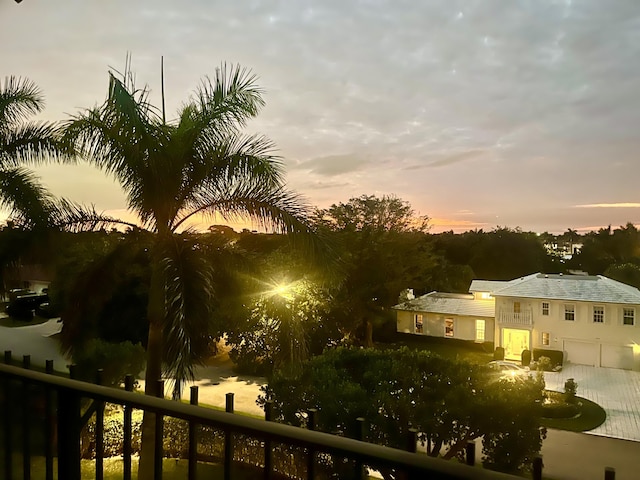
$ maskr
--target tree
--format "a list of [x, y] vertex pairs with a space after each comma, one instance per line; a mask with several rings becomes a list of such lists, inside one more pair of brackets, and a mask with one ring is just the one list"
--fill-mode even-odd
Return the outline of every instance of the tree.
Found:
[[629, 263], [617, 264], [610, 265], [604, 273], [604, 275], [610, 278], [635, 287], [640, 289], [640, 265]]
[[[148, 88], [137, 89], [128, 67], [122, 76], [110, 71], [108, 96], [104, 104], [79, 114], [66, 123], [64, 138], [91, 163], [117, 180], [125, 192], [129, 209], [139, 217], [142, 226], [154, 234], [150, 249], [151, 267], [147, 311], [149, 328], [146, 361], [145, 394], [157, 395], [163, 370], [179, 383], [191, 377], [193, 365], [202, 359], [202, 346], [198, 341], [201, 332], [206, 330], [211, 315], [210, 308], [212, 272], [194, 241], [176, 235], [196, 215], [222, 214], [226, 219], [246, 215], [259, 223], [285, 233], [310, 233], [304, 204], [298, 196], [285, 190], [280, 160], [272, 154], [273, 144], [264, 137], [244, 135], [241, 130], [249, 119], [255, 117], [264, 103], [254, 75], [242, 68], [224, 65], [217, 69], [214, 80], [204, 80], [191, 99], [178, 110], [176, 120], [167, 122], [164, 114], [148, 102]], [[150, 478], [153, 462], [153, 416], [145, 415], [143, 431], [143, 454], [141, 460], [141, 478]]]
[[346, 203], [333, 204], [330, 208], [316, 212], [317, 222], [336, 243], [342, 268], [342, 281], [334, 297], [333, 314], [343, 326], [344, 334], [353, 340], [357, 338], [366, 346], [371, 346], [373, 339], [373, 325], [391, 318], [389, 308], [395, 304], [399, 293], [405, 288], [428, 283], [433, 272], [435, 263], [425, 232], [428, 228], [428, 217], [416, 215], [410, 204], [394, 196], [379, 197], [365, 195], [351, 199]]
[[319, 355], [327, 346], [340, 342], [341, 336], [336, 324], [332, 322], [329, 313], [331, 299], [329, 286], [323, 281], [319, 272], [288, 249], [275, 251], [259, 263], [260, 277], [253, 277], [253, 282], [246, 282], [242, 298], [247, 307], [236, 322], [232, 323], [226, 331], [226, 342], [233, 347], [229, 355], [241, 372], [257, 375], [270, 375], [274, 369], [297, 369], [301, 363], [312, 355]]
[[[342, 431], [345, 436], [356, 437], [359, 432], [355, 418], [364, 417], [369, 425], [367, 441], [400, 448], [405, 446], [409, 427], [418, 429], [420, 439], [430, 456], [451, 459], [461, 455], [468, 441], [484, 436], [490, 456], [489, 463], [492, 467], [508, 470], [524, 468], [539, 450], [546, 431], [540, 426], [542, 394], [544, 386], [541, 378], [497, 379], [486, 366], [445, 359], [427, 352], [413, 351], [405, 348], [397, 350], [351, 349], [337, 348], [313, 358], [295, 375], [278, 372], [271, 379], [259, 401], [272, 400], [281, 421], [297, 425], [303, 425], [308, 408], [319, 408], [317, 428], [326, 432]], [[514, 437], [524, 442], [516, 447], [512, 445]], [[390, 472], [382, 472], [387, 478]]]
[[[0, 86], [0, 207], [8, 209], [12, 220], [4, 233], [5, 240], [20, 239], [16, 242], [7, 244], [10, 248], [3, 250], [0, 269], [2, 270], [2, 292], [6, 290], [6, 271], [10, 267], [17, 264], [22, 256], [36, 245], [42, 245], [46, 235], [46, 231], [56, 216], [56, 208], [60, 206], [42, 185], [34, 174], [23, 165], [34, 165], [54, 159], [68, 158], [68, 152], [60, 141], [57, 126], [51, 123], [28, 121], [29, 117], [42, 111], [44, 107], [44, 100], [40, 89], [32, 82], [23, 78], [12, 76], [6, 78]], [[34, 229], [38, 230], [32, 235]]]

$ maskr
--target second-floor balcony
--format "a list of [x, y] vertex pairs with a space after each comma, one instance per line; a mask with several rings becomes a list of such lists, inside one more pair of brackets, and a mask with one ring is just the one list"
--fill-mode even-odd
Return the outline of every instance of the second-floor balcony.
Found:
[[505, 310], [499, 310], [497, 319], [500, 324], [530, 325], [532, 325], [532, 319], [533, 315], [531, 310], [525, 310], [518, 312], [509, 311]]

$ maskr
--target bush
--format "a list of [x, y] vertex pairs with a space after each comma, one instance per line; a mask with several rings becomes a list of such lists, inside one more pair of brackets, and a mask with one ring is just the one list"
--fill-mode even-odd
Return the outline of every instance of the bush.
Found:
[[551, 364], [551, 369], [562, 367], [563, 363], [563, 351], [558, 350], [544, 349], [533, 349], [533, 360], [538, 361], [542, 356], [550, 358]]
[[540, 357], [539, 357], [536, 363], [536, 370], [541, 371], [539, 372], [546, 371], [551, 371], [552, 369], [552, 363], [549, 357], [544, 356]]
[[142, 345], [129, 342], [113, 343], [96, 338], [88, 341], [81, 347], [76, 348], [73, 353], [73, 359], [77, 366], [77, 378], [91, 383], [95, 382], [98, 368], [103, 370], [103, 384], [109, 386], [118, 386], [123, 382], [126, 375], [131, 374], [135, 375], [143, 369], [145, 362], [145, 351]]
[[496, 347], [493, 357], [494, 360], [504, 360], [504, 358], [505, 352], [503, 347]]
[[575, 403], [573, 404], [566, 403], [554, 403], [544, 404], [542, 408], [542, 416], [546, 418], [570, 418], [575, 416], [579, 413], [580, 409], [578, 404]]
[[531, 351], [527, 349], [524, 349], [521, 355], [521, 360], [522, 366], [528, 366], [531, 364], [531, 360], [532, 354], [531, 356]]

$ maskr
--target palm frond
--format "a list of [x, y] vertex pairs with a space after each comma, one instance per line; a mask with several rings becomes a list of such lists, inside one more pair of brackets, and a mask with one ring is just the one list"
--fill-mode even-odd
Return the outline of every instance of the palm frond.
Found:
[[24, 228], [43, 227], [49, 226], [51, 222], [51, 215], [54, 209], [54, 199], [33, 173], [24, 168], [14, 168], [10, 169], [0, 169], [0, 206], [8, 208], [13, 219]]
[[256, 116], [265, 103], [262, 97], [263, 90], [256, 86], [257, 76], [247, 69], [237, 65], [223, 63], [220, 67], [217, 68], [213, 82], [209, 77], [205, 78], [195, 93], [193, 100], [197, 106], [198, 116], [219, 128], [225, 127], [236, 123], [244, 127], [248, 119]]
[[27, 79], [13, 76], [5, 77], [4, 82], [0, 88], [0, 128], [10, 127], [41, 111], [44, 106], [44, 100], [40, 90], [35, 83]]
[[11, 167], [27, 163], [39, 163], [52, 160], [59, 160], [72, 161], [74, 153], [72, 147], [62, 141], [60, 127], [56, 124], [41, 122], [37, 123], [27, 123], [8, 130], [0, 134], [0, 166]]
[[186, 235], [172, 237], [163, 247], [163, 270], [165, 279], [166, 307], [164, 338], [166, 374], [175, 380], [174, 392], [179, 392], [184, 381], [193, 379], [193, 367], [201, 363], [207, 357], [210, 339], [208, 334], [211, 317], [212, 281], [212, 270], [199, 250], [197, 244]]
[[123, 226], [135, 229], [141, 228], [136, 224], [97, 212], [93, 206], [84, 206], [63, 198], [55, 201], [51, 221], [56, 228], [66, 231], [75, 233], [89, 231], [94, 231], [114, 227]]

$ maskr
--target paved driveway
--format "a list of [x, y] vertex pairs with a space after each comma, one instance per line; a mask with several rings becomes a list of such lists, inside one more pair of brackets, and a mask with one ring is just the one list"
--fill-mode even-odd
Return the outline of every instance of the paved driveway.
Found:
[[607, 417], [604, 423], [600, 427], [585, 433], [640, 442], [640, 372], [569, 364], [564, 366], [563, 371], [555, 373], [549, 372], [545, 373], [546, 388], [551, 390], [564, 391], [564, 383], [569, 378], [573, 378], [578, 384], [577, 395], [598, 403], [606, 411]]

